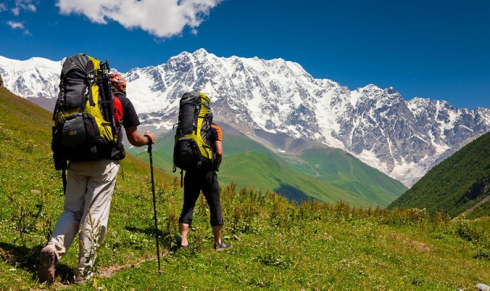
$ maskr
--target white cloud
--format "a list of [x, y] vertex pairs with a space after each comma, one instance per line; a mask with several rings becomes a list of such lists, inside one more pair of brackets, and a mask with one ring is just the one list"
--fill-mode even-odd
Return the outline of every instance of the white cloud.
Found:
[[21, 8], [27, 11], [36, 12], [37, 8], [32, 4], [22, 4], [22, 3], [18, 6]]
[[[21, 12], [26, 11], [32, 12], [36, 12], [37, 10], [36, 6], [32, 3], [37, 3], [41, 0], [8, 0], [6, 1], [0, 2], [0, 12], [10, 10], [14, 16], [19, 16]], [[14, 21], [10, 21], [4, 22], [13, 29], [17, 29], [22, 31], [24, 35], [32, 35], [26, 27], [25, 28], [24, 22]]]
[[40, 0], [14, 0], [16, 1], [9, 0], [11, 1], [2, 2], [0, 4], [0, 12], [6, 11], [8, 10], [7, 3], [10, 2], [14, 2], [9, 4], [10, 7], [14, 7], [10, 9], [10, 10], [15, 16], [19, 16], [22, 11], [25, 11], [36, 12], [37, 10], [36, 6], [32, 3], [38, 3], [36, 2]]
[[8, 25], [13, 29], [24, 29], [24, 26], [22, 22], [8, 21], [7, 24]]
[[24, 22], [8, 21], [5, 23], [13, 29], [18, 29], [22, 30], [25, 35], [30, 35], [30, 33], [28, 29], [26, 29], [23, 23]]
[[169, 37], [180, 34], [186, 26], [190, 27], [193, 31], [201, 24], [205, 17], [209, 15], [210, 10], [224, 0], [57, 0], [57, 4], [62, 14], [75, 14], [84, 15], [89, 18], [92, 22], [104, 24], [111, 20], [118, 22], [126, 28], [140, 28], [158, 37]]
[[[23, 11], [37, 12], [36, 11], [36, 6], [33, 4], [32, 3], [36, 1], [34, 0], [15, 0], [14, 8], [11, 9], [12, 13], [16, 16], [20, 16], [18, 15]], [[5, 8], [7, 8], [6, 3], [1, 3], [4, 4]]]

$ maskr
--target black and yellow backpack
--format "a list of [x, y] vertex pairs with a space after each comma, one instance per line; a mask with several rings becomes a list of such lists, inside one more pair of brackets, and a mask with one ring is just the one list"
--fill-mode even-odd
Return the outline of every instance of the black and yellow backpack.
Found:
[[202, 170], [212, 170], [215, 159], [215, 155], [210, 143], [210, 130], [213, 116], [210, 105], [210, 98], [201, 92], [194, 91], [186, 93], [181, 97], [179, 111], [177, 128], [176, 129], [173, 158], [174, 166], [174, 173], [177, 167], [185, 171]]
[[101, 158], [111, 158], [112, 150], [118, 141], [120, 127], [117, 128], [114, 119], [114, 97], [111, 89], [108, 75], [109, 67], [108, 62], [102, 62], [85, 54], [78, 54], [67, 58], [63, 64], [60, 77], [59, 96], [53, 114], [54, 124], [52, 134], [52, 148], [56, 170], [66, 170], [68, 161], [89, 161]]

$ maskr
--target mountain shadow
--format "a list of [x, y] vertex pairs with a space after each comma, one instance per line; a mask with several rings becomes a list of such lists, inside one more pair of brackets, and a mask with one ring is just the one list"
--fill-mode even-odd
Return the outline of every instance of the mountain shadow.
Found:
[[291, 201], [293, 201], [297, 203], [302, 203], [300, 202], [311, 200], [312, 198], [305, 193], [299, 189], [293, 186], [286, 184], [282, 183], [278, 181], [280, 183], [280, 187], [274, 189], [274, 192], [279, 193], [286, 197]]

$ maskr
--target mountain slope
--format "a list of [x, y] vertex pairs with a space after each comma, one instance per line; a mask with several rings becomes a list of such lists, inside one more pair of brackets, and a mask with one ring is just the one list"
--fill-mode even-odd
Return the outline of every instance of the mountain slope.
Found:
[[[317, 198], [323, 201], [334, 203], [341, 200], [348, 202], [352, 205], [364, 206], [387, 205], [407, 190], [404, 185], [373, 168], [366, 165], [353, 156], [341, 150], [316, 146], [319, 148], [306, 149], [303, 153], [295, 155], [275, 153], [254, 141], [248, 140], [244, 137], [240, 138], [234, 135], [224, 137], [229, 139], [232, 148], [238, 153], [224, 160], [221, 178], [237, 181], [237, 177], [240, 181], [248, 181], [244, 186], [259, 186], [263, 189], [268, 189], [283, 194], [293, 191]], [[252, 151], [260, 154], [260, 158], [254, 157], [260, 161], [247, 161], [250, 157]], [[260, 185], [258, 182], [271, 175], [279, 175], [272, 181], [263, 181]], [[274, 167], [261, 167], [257, 165], [267, 162], [273, 163]], [[225, 139], [223, 143], [226, 150], [228, 144]], [[236, 166], [242, 163], [248, 163], [240, 167]], [[247, 173], [243, 173], [243, 169], [248, 169]]]
[[[224, 124], [219, 124], [223, 130], [223, 139], [224, 159], [218, 175], [222, 185], [234, 183], [241, 187], [253, 187], [267, 191], [273, 191], [298, 202], [314, 198], [324, 201], [334, 203], [338, 201], [344, 201], [356, 206], [386, 206], [408, 189], [403, 184], [368, 166], [346, 152], [316, 144], [317, 149], [308, 149], [312, 144], [300, 151], [304, 142], [300, 141], [291, 141], [289, 147], [298, 153], [296, 155], [278, 154], [256, 141], [252, 140], [245, 135]], [[170, 172], [172, 168], [173, 133], [162, 134], [154, 146], [153, 156], [154, 164], [166, 171]], [[131, 148], [130, 152], [137, 154], [141, 159], [148, 160], [148, 154]]]
[[350, 192], [329, 183], [300, 174], [288, 168], [283, 166], [277, 161], [263, 154], [259, 154], [252, 152], [243, 152], [245, 153], [235, 155], [225, 160], [219, 174], [220, 180], [232, 182], [243, 187], [259, 189], [272, 191], [280, 194], [294, 201], [299, 202], [308, 200], [314, 198], [327, 202], [345, 201], [352, 205], [361, 206], [374, 206], [378, 205], [377, 201], [364, 199], [362, 200], [355, 196]]
[[[276, 135], [319, 142], [328, 146], [345, 150], [365, 163], [402, 182], [410, 187], [430, 169], [466, 144], [490, 130], [490, 109], [480, 108], [473, 110], [456, 108], [444, 101], [417, 98], [407, 101], [393, 88], [381, 89], [374, 85], [370, 85], [352, 90], [329, 79], [315, 79], [298, 64], [281, 59], [264, 60], [257, 58], [242, 58], [238, 57], [220, 58], [201, 49], [192, 53], [184, 52], [170, 59], [164, 64], [150, 67], [133, 69], [125, 74], [128, 81], [128, 94], [140, 114], [143, 124], [169, 131], [175, 123], [180, 95], [189, 90], [201, 90], [209, 95], [216, 114], [216, 120], [231, 126], [253, 139], [261, 138], [273, 145]], [[58, 84], [59, 70], [49, 69], [60, 65], [60, 61], [45, 65], [49, 61], [36, 58], [26, 61], [17, 61], [0, 58], [0, 73], [4, 78], [7, 87], [22, 96], [55, 97]], [[40, 82], [46, 87], [39, 87]]]
[[452, 156], [439, 164], [430, 171], [409, 190], [388, 206], [389, 208], [402, 207], [407, 207], [426, 208], [431, 214], [441, 210], [454, 217], [463, 213], [472, 208], [472, 212], [467, 214], [471, 217], [490, 216], [490, 203], [486, 202], [490, 199], [490, 133], [487, 133], [464, 147]]
[[[363, 198], [367, 200], [377, 201], [379, 205], [386, 206], [408, 189], [402, 183], [389, 177], [380, 171], [370, 167], [351, 155], [338, 149], [329, 149], [310, 149], [299, 156], [302, 160], [307, 162], [306, 164], [314, 174], [309, 176], [325, 181], [356, 194], [358, 198]], [[300, 166], [305, 167], [304, 162]]]

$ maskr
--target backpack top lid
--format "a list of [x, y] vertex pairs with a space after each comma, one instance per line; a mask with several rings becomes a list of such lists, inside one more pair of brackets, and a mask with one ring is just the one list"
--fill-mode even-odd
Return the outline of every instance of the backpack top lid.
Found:
[[210, 99], [207, 95], [202, 92], [198, 91], [191, 91], [183, 94], [183, 95], [181, 98], [181, 102], [191, 102], [191, 100], [196, 100], [192, 103], [196, 102], [206, 104], [208, 108], [210, 105]]
[[74, 55], [69, 57], [64, 61], [61, 73], [62, 77], [68, 75], [73, 71], [79, 73], [77, 74], [82, 74], [81, 77], [86, 77], [89, 79], [93, 79], [95, 76], [95, 69], [98, 69], [100, 66], [100, 61], [85, 54], [80, 54]]

